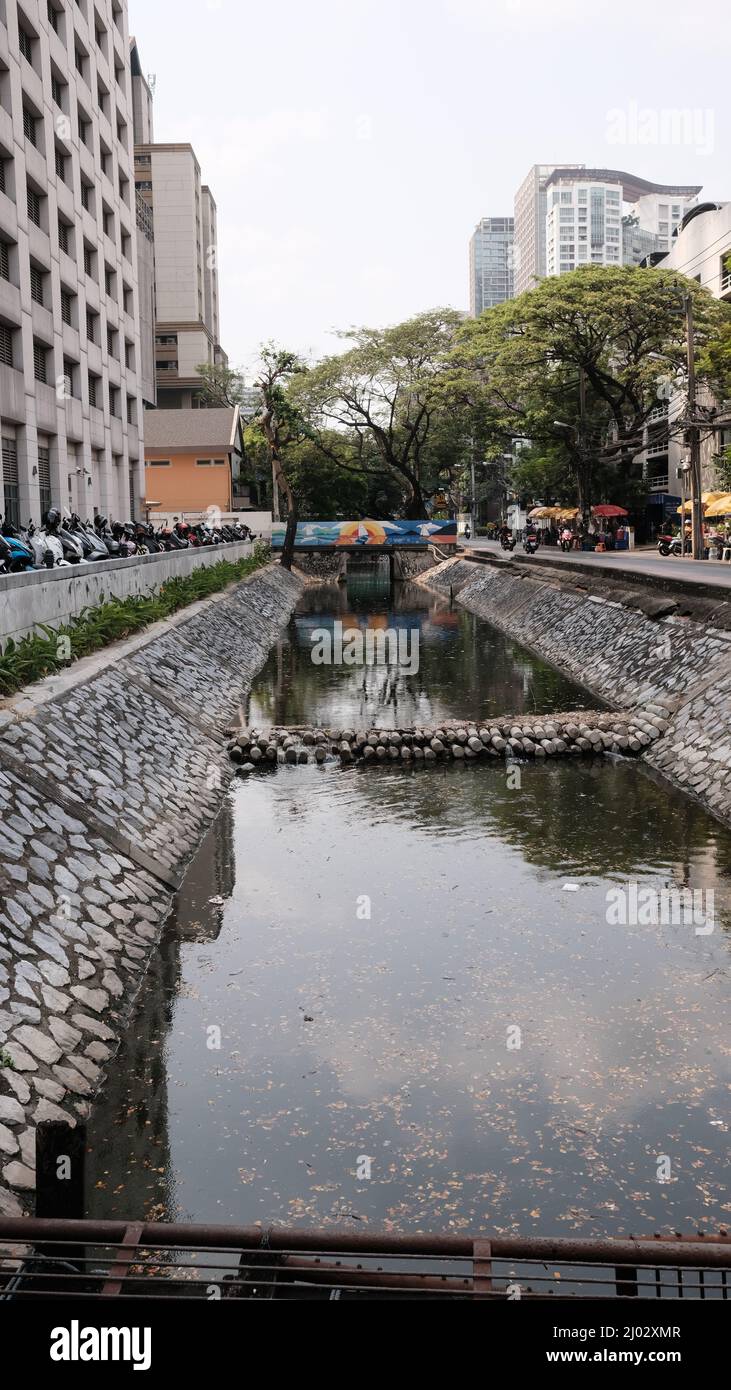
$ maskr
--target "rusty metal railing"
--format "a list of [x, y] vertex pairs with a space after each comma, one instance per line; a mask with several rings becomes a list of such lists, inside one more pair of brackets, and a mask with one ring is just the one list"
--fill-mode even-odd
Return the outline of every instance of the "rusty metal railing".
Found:
[[731, 1283], [731, 1239], [728, 1234], [616, 1239], [589, 1239], [404, 1235], [209, 1225], [0, 1217], [0, 1301], [76, 1298], [235, 1299], [427, 1298], [472, 1300], [606, 1298], [728, 1300]]

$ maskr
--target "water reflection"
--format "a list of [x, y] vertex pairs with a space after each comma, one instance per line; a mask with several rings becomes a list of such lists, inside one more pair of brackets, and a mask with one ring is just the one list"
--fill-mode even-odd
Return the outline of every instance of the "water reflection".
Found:
[[[337, 1224], [416, 1229], [595, 1234], [717, 1227], [725, 1218], [728, 1052], [723, 1002], [727, 983], [731, 834], [635, 763], [558, 761], [524, 768], [519, 787], [509, 786], [502, 764], [427, 769], [279, 767], [271, 776], [236, 784], [230, 803], [188, 872], [169, 932], [91, 1130], [89, 1209], [99, 1215], [157, 1214], [239, 1222]], [[428, 634], [449, 616], [454, 636], [425, 642], [431, 675], [419, 674], [420, 698], [434, 708], [471, 710], [474, 697], [515, 708], [516, 669], [526, 666], [532, 690], [547, 690], [539, 669], [484, 625], [431, 604], [419, 589], [408, 600]], [[290, 723], [305, 699], [307, 719], [355, 718], [362, 696], [352, 676], [313, 667], [296, 634], [321, 610], [322, 596], [309, 592], [291, 636], [258, 679], [251, 703]], [[607, 888], [630, 877], [641, 884], [716, 888], [719, 926], [710, 937], [673, 925], [616, 927], [606, 921]], [[435, 641], [444, 641], [454, 675], [446, 679], [433, 653]], [[671, 1157], [671, 1182], [657, 1182], [657, 1160]], [[355, 1177], [360, 1156], [371, 1158], [371, 1180]], [[354, 597], [343, 592], [338, 612], [359, 613]], [[508, 1048], [508, 1030], [518, 1026], [522, 1046]], [[220, 1048], [210, 1047], [211, 1028], [221, 1028]]]
[[[376, 587], [376, 594], [369, 591], [367, 580], [346, 584], [313, 586], [307, 590], [286, 633], [276, 645], [251, 695], [245, 712], [250, 723], [300, 724], [319, 719], [323, 724], [352, 722], [393, 727], [433, 722], [448, 716], [477, 719], [515, 712], [545, 713], [554, 710], [597, 706], [597, 701], [555, 670], [470, 613], [432, 595], [415, 584], [399, 584], [396, 599]], [[331, 627], [337, 619], [345, 629], [405, 630], [418, 636], [419, 666], [417, 675], [408, 675], [397, 663], [385, 666], [317, 666], [312, 662], [313, 632]]]

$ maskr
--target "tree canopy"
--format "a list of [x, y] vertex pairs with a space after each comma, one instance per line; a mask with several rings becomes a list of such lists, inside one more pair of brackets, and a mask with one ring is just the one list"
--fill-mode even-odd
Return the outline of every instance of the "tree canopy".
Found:
[[[685, 295], [693, 300], [696, 343], [702, 352], [720, 330], [727, 310], [696, 283], [666, 270], [586, 266], [564, 275], [543, 280], [533, 289], [462, 324], [453, 356], [455, 376], [466, 392], [480, 393], [491, 433], [506, 446], [516, 437], [529, 438], [534, 445], [561, 451], [581, 509], [588, 511], [598, 476], [626, 486], [632, 462], [643, 446], [644, 430], [653, 412], [686, 382]], [[673, 426], [680, 432], [686, 427], [681, 415]], [[699, 372], [709, 369], [699, 354]]]

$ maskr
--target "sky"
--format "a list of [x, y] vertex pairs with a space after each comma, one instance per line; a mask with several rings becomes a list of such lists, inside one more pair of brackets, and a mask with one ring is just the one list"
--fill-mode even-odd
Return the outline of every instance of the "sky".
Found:
[[260, 343], [271, 339], [310, 358], [343, 350], [335, 332], [355, 325], [385, 326], [437, 305], [468, 308], [468, 241], [480, 216], [512, 215], [515, 190], [533, 163], [570, 162], [622, 169], [661, 182], [702, 183], [705, 198], [730, 199], [727, 10], [722, 0], [666, 0], [654, 5], [635, 0], [279, 0], [265, 5], [238, 0], [130, 0], [130, 30], [137, 40], [144, 72], [155, 75], [155, 140], [192, 143], [217, 204], [221, 341], [232, 365], [251, 372]]

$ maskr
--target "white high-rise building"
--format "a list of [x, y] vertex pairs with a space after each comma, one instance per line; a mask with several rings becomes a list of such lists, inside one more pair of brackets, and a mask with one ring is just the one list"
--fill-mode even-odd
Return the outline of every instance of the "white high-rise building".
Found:
[[[534, 164], [515, 195], [514, 238], [514, 290], [517, 295], [535, 286], [546, 274], [556, 274], [582, 263], [617, 264], [616, 250], [615, 193], [620, 191], [620, 217], [632, 216], [639, 231], [631, 234], [619, 232], [620, 263], [637, 263], [648, 250], [668, 250], [673, 233], [700, 191], [700, 186], [661, 186], [619, 170], [589, 169], [580, 164]], [[594, 245], [592, 254], [592, 232], [588, 218], [578, 217], [580, 206], [594, 212]], [[548, 220], [554, 206], [563, 207], [563, 216], [559, 213]], [[594, 188], [594, 198], [588, 197], [588, 189]], [[573, 245], [573, 256], [567, 253]]]
[[513, 297], [514, 289], [513, 257], [514, 219], [510, 217], [490, 217], [482, 219], [477, 225], [469, 243], [470, 287], [470, 316], [477, 317], [485, 310]]
[[618, 182], [583, 180], [579, 183], [559, 171], [549, 178], [547, 188], [546, 239], [546, 275], [553, 276], [570, 271], [583, 264], [622, 265], [622, 185]]
[[50, 505], [67, 506], [88, 518], [95, 510], [124, 519], [137, 510], [143, 489], [142, 406], [139, 378], [139, 312], [127, 7], [123, 0], [22, 0], [0, 0], [0, 415], [2, 512], [13, 521], [37, 520]]

